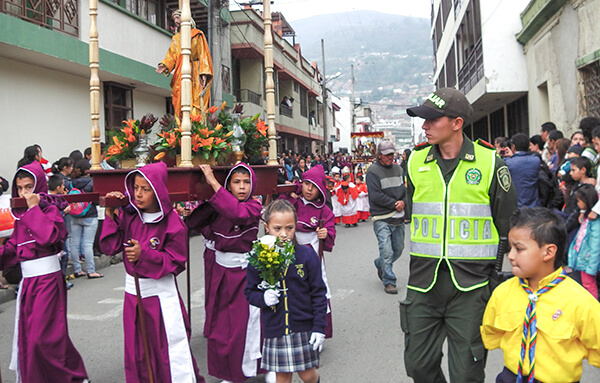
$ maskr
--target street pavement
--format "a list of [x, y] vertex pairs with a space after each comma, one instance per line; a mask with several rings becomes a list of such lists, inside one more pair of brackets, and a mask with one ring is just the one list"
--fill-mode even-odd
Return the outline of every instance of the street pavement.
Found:
[[[409, 262], [408, 250], [409, 238], [406, 239], [406, 251], [393, 267], [398, 277], [399, 295], [386, 295], [376, 273], [373, 260], [378, 254], [376, 239], [370, 221], [348, 229], [338, 225], [337, 242], [333, 253], [326, 253], [327, 270], [333, 296], [332, 300], [334, 328], [334, 338], [326, 341], [321, 358], [321, 381], [334, 383], [391, 382], [413, 382], [406, 375], [403, 359], [403, 337], [400, 329], [398, 303], [405, 296]], [[75, 285], [68, 293], [68, 309], [69, 329], [72, 340], [83, 357], [89, 376], [93, 383], [124, 383], [123, 353], [122, 314], [124, 271], [122, 263], [102, 269], [105, 278], [90, 280], [82, 278], [74, 281]], [[206, 375], [206, 340], [202, 335], [204, 298], [202, 260], [203, 245], [200, 236], [191, 239], [192, 258], [191, 263], [192, 311], [191, 316], [193, 329], [192, 348], [201, 372], [209, 383], [215, 383], [220, 381]], [[13, 382], [15, 374], [8, 370], [11, 350], [15, 305], [15, 300], [0, 305], [0, 362], [4, 382]], [[502, 354], [498, 349], [489, 353], [486, 371], [486, 382], [494, 382], [496, 374], [503, 368]], [[583, 383], [600, 382], [600, 371], [584, 362]], [[187, 286], [186, 276], [184, 272], [178, 279], [181, 294], [185, 297]], [[263, 382], [263, 376], [246, 381], [251, 383]], [[296, 375], [293, 382], [302, 382]], [[443, 366], [448, 377], [445, 358]]]

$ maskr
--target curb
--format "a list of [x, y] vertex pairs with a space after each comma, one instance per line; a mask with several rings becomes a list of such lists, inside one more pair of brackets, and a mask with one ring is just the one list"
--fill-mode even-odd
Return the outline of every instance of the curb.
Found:
[[[122, 262], [122, 254], [119, 254], [115, 256], [110, 256], [102, 255], [94, 257], [95, 262], [96, 270], [100, 270], [108, 267], [112, 264], [114, 264]], [[10, 287], [5, 290], [0, 290], [0, 304], [15, 300], [16, 296], [16, 289], [17, 285], [9, 285]], [[73, 267], [70, 263], [67, 269], [67, 275], [73, 275]], [[85, 265], [84, 261], [82, 264]]]

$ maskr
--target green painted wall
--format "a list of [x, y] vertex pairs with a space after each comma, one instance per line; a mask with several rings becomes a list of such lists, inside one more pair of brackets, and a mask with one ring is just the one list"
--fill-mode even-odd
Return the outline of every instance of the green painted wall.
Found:
[[[0, 12], [0, 42], [67, 61], [87, 66], [89, 65], [89, 48], [88, 44], [70, 36], [41, 27]], [[156, 75], [154, 67], [139, 62], [105, 50], [99, 49], [100, 70], [158, 87], [170, 90], [169, 78]]]

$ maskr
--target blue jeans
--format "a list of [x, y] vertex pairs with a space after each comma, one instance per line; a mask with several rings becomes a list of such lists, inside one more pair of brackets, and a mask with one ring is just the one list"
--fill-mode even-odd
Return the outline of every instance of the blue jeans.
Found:
[[374, 262], [377, 269], [382, 271], [382, 278], [384, 286], [391, 284], [395, 286], [397, 279], [393, 271], [393, 264], [401, 255], [404, 249], [405, 229], [404, 224], [394, 225], [389, 224], [381, 220], [373, 221], [373, 228], [378, 241], [379, 253], [379, 257]]
[[71, 217], [71, 236], [70, 253], [74, 268], [74, 273], [79, 273], [83, 270], [79, 260], [80, 248], [82, 249], [86, 264], [86, 272], [90, 274], [95, 272], [94, 253], [93, 246], [98, 223], [98, 218], [96, 217], [80, 218], [76, 217]]

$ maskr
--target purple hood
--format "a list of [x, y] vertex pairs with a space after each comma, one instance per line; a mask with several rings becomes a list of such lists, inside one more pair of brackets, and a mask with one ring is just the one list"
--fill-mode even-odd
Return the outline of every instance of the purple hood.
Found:
[[[31, 174], [34, 181], [34, 188], [33, 193], [40, 195], [40, 201], [39, 205], [42, 210], [49, 205], [55, 205], [62, 211], [69, 205], [62, 196], [56, 195], [48, 195], [48, 187], [45, 172], [40, 163], [35, 161], [17, 169], [17, 172], [23, 170]], [[17, 208], [12, 210], [12, 215], [19, 220], [28, 209], [26, 208]], [[11, 192], [13, 198], [19, 198], [16, 182], [16, 173], [13, 179]]]
[[310, 181], [319, 189], [321, 196], [312, 201], [306, 201], [312, 204], [318, 208], [322, 208], [326, 202], [326, 196], [325, 192], [326, 188], [326, 176], [323, 168], [320, 164], [312, 167], [307, 171], [302, 174], [302, 181]]
[[167, 167], [163, 161], [149, 164], [139, 169], [134, 170], [128, 173], [125, 179], [125, 188], [127, 192], [131, 206], [136, 210], [141, 220], [143, 220], [142, 213], [135, 204], [134, 189], [135, 175], [141, 175], [146, 179], [153, 189], [159, 204], [161, 215], [154, 223], [159, 222], [167, 216], [173, 209], [169, 196], [167, 185], [168, 178]]
[[253, 195], [256, 187], [257, 178], [254, 172], [250, 166], [242, 162], [240, 162], [231, 169], [226, 178], [223, 186], [228, 190], [227, 187], [229, 184], [230, 179], [234, 172], [234, 170], [238, 168], [238, 167], [242, 167], [248, 170], [250, 174], [250, 178], [251, 186], [250, 192], [246, 198], [243, 202], [245, 202], [250, 199]]

